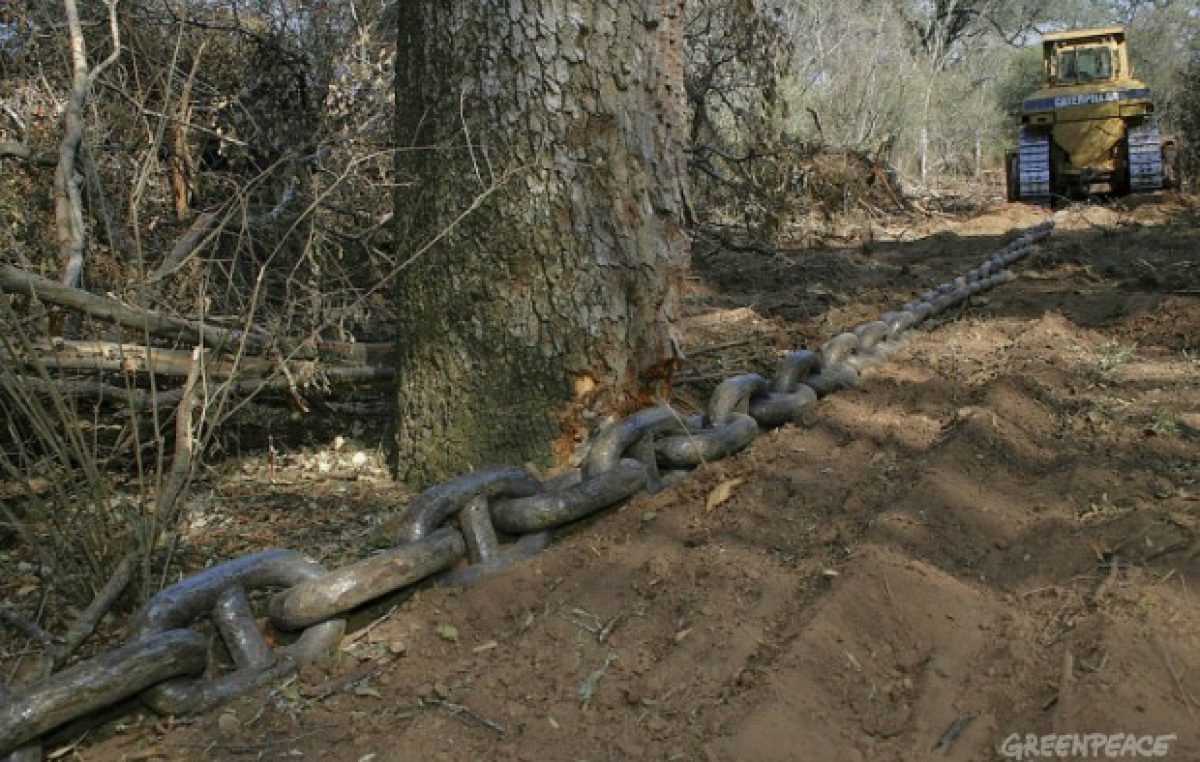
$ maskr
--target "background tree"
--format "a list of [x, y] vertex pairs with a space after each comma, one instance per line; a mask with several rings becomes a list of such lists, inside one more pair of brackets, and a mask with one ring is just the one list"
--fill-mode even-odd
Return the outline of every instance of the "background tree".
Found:
[[415, 485], [492, 464], [547, 460], [563, 456], [604, 416], [641, 406], [678, 360], [675, 325], [688, 242], [682, 228], [687, 175], [681, 147], [685, 126], [680, 2], [616, 3], [419, 1], [400, 4], [397, 102], [399, 256], [407, 261], [398, 283], [400, 326], [398, 453], [401, 475]]

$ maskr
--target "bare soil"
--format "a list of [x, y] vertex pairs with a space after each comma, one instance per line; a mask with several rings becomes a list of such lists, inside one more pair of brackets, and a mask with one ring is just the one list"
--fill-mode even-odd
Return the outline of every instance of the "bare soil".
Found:
[[[863, 386], [819, 402], [811, 425], [770, 432], [739, 456], [705, 467], [668, 492], [643, 497], [561, 538], [543, 554], [468, 590], [432, 587], [367, 615], [337, 658], [270, 692], [174, 727], [135, 717], [90, 738], [76, 751], [82, 759], [581, 760], [990, 760], [1012, 732], [1176, 734], [1167, 760], [1200, 758], [1200, 200], [1165, 194], [1113, 205], [1066, 210], [1052, 239], [1018, 267], [1020, 277], [913, 336], [902, 354], [865, 374]], [[749, 369], [769, 372], [783, 350], [816, 343], [976, 264], [1004, 244], [1006, 231], [1042, 220], [1038, 210], [1009, 204], [969, 218], [936, 217], [907, 229], [877, 227], [852, 247], [762, 254], [698, 248], [689, 300], [691, 356], [676, 394], [681, 404], [699, 405], [719, 378]], [[371, 524], [395, 508], [403, 494], [337, 460], [345, 454], [311, 452], [331, 464], [317, 469], [298, 455], [268, 500], [254, 460], [221, 478], [192, 541], [215, 555], [276, 543], [309, 550], [333, 563], [357, 556]]]

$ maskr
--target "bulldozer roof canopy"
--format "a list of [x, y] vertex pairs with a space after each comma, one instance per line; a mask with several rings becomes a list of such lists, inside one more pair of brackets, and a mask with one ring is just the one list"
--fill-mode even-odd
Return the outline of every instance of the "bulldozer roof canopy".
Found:
[[1121, 26], [1110, 26], [1048, 33], [1042, 34], [1042, 43], [1049, 43], [1064, 42], [1097, 37], [1117, 37], [1118, 41], [1124, 37], [1125, 29]]

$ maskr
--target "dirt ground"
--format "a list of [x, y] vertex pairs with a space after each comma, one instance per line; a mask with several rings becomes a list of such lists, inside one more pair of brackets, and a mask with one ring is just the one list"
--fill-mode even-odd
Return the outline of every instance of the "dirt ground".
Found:
[[[281, 687], [185, 724], [167, 725], [135, 716], [90, 737], [70, 754], [83, 759], [582, 760], [991, 760], [1011, 734], [1084, 733], [1174, 734], [1167, 760], [1200, 760], [1200, 199], [1161, 194], [1147, 199], [1066, 210], [1053, 237], [1018, 268], [1019, 277], [919, 332], [891, 362], [867, 372], [862, 386], [819, 402], [809, 427], [789, 427], [760, 437], [747, 452], [702, 469], [669, 491], [637, 500], [561, 538], [538, 557], [468, 590], [432, 587], [367, 616], [334, 660]], [[764, 255], [697, 248], [689, 304], [689, 359], [677, 393], [681, 405], [698, 404], [721, 377], [748, 370], [770, 371], [783, 350], [816, 343], [969, 268], [1006, 243], [1005, 233], [1045, 218], [1037, 209], [1004, 205], [970, 217], [937, 217], [907, 229], [879, 227], [849, 248]], [[368, 527], [400, 499], [380, 480], [337, 477], [342, 453], [294, 455], [329, 462], [268, 500], [251, 487], [257, 466], [251, 458], [215, 487], [195, 536], [226, 553], [271, 540], [329, 558], [331, 544], [355, 558]]]

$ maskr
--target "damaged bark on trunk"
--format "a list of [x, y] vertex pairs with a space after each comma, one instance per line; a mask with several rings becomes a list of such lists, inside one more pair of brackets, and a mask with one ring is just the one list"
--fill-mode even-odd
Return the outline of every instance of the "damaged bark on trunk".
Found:
[[682, 140], [684, 113], [680, 0], [552, 2], [548, 0], [416, 0], [400, 4], [397, 110], [399, 257], [413, 259], [400, 277], [398, 466], [400, 476], [417, 485], [493, 464], [560, 461], [607, 415], [625, 412], [647, 402], [678, 363], [676, 320], [688, 244], [682, 225], [686, 179]]

